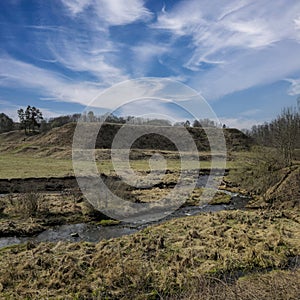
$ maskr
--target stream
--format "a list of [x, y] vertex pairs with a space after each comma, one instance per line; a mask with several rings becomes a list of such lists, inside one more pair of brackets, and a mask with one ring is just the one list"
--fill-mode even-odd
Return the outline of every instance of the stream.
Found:
[[[121, 223], [117, 225], [108, 225], [104, 226], [85, 223], [60, 225], [58, 226], [54, 226], [46, 230], [35, 236], [27, 237], [4, 237], [0, 238], [0, 248], [25, 243], [30, 241], [35, 243], [44, 242], [54, 242], [63, 241], [76, 242], [83, 241], [96, 243], [104, 239], [114, 238], [126, 235], [132, 234], [150, 225], [158, 224], [170, 219], [210, 212], [216, 212], [225, 210], [244, 209], [250, 198], [242, 195], [221, 190], [231, 195], [231, 203], [229, 204], [210, 205], [208, 204], [200, 206], [188, 206], [182, 207], [158, 221], [149, 222], [141, 225], [140, 223]], [[206, 176], [200, 176], [197, 187], [205, 186]]]

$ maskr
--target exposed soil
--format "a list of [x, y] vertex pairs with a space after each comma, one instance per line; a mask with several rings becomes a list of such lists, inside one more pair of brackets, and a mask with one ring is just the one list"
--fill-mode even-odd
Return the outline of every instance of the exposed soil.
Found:
[[75, 176], [68, 176], [70, 177], [65, 177], [57, 178], [59, 177], [39, 178], [27, 178], [23, 179], [19, 178], [13, 179], [0, 179], [0, 194], [17, 193], [33, 192], [52, 191], [62, 191], [66, 189], [73, 189], [78, 188], [78, 184], [77, 184]]

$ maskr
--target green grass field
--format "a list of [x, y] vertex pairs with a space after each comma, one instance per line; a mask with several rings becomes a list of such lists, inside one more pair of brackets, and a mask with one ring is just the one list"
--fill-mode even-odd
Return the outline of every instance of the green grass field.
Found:
[[72, 164], [72, 160], [65, 160], [50, 158], [39, 158], [33, 157], [29, 155], [22, 155], [22, 156], [11, 154], [1, 154], [0, 159], [0, 178], [18, 178], [41, 177], [48, 177], [53, 176], [57, 177], [69, 175], [73, 174]]
[[[5, 153], [0, 155], [0, 178], [8, 178], [51, 177], [60, 177], [74, 175], [73, 167], [71, 159], [66, 159], [50, 157], [37, 157], [30, 154], [25, 154]], [[131, 167], [136, 171], [144, 172], [151, 170], [148, 159], [130, 160]], [[99, 172], [109, 174], [115, 170], [111, 161], [111, 160], [106, 159], [104, 160], [100, 160], [97, 164]], [[181, 166], [180, 160], [172, 159], [166, 159], [166, 168], [173, 171], [180, 170]], [[182, 167], [184, 169], [194, 169], [199, 168], [199, 162], [190, 160], [192, 161], [186, 161]], [[200, 161], [200, 169], [207, 169], [211, 167], [210, 161]], [[228, 161], [226, 167], [229, 168], [234, 168], [237, 164], [232, 161]], [[217, 168], [222, 168], [222, 163], [214, 165]], [[156, 169], [164, 168], [164, 165], [157, 165]], [[118, 162], [119, 166], [124, 166], [124, 162]]]

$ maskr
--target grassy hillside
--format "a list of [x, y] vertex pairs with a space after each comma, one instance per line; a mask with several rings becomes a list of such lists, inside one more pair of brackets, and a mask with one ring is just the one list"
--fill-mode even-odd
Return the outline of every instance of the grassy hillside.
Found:
[[[71, 148], [76, 123], [70, 123], [61, 127], [53, 129], [46, 133], [33, 136], [27, 136], [21, 131], [16, 131], [5, 133], [0, 135], [0, 149], [3, 151], [13, 151], [17, 153], [35, 150], [42, 153], [46, 156], [53, 154], [55, 152], [63, 151]], [[149, 134], [143, 136], [135, 141], [132, 148], [141, 149], [148, 149], [167, 150], [172, 151], [176, 150], [175, 145], [167, 139], [157, 134]], [[248, 150], [251, 142], [247, 136], [237, 129], [224, 129], [224, 134], [228, 150]], [[103, 149], [110, 149], [114, 137], [122, 125], [120, 124], [112, 124], [108, 123], [103, 125], [100, 130], [96, 144], [96, 148]], [[209, 143], [205, 131], [199, 128], [188, 128], [188, 130], [194, 139], [199, 151], [209, 151]], [[165, 133], [171, 132], [175, 133], [179, 141], [185, 129], [173, 127], [161, 127]], [[133, 126], [132, 124], [133, 130], [139, 130], [143, 131], [143, 126]], [[214, 131], [219, 131], [223, 129], [205, 129], [213, 135], [214, 135]], [[92, 123], [87, 125], [92, 127], [97, 125]]]
[[[0, 178], [19, 178], [56, 176], [54, 177], [68, 176], [73, 174], [72, 163], [72, 146], [73, 136], [76, 124], [70, 123], [58, 128], [56, 128], [46, 133], [26, 137], [23, 131], [16, 131], [0, 134]], [[158, 150], [167, 159], [167, 168], [173, 170], [180, 168], [180, 162], [178, 153], [174, 144], [160, 135], [154, 134], [150, 134], [137, 139], [133, 145], [136, 150], [132, 149], [130, 154], [131, 164], [134, 169], [138, 171], [144, 171], [149, 170], [149, 164], [148, 159]], [[109, 173], [114, 169], [110, 157], [110, 149], [113, 138], [122, 125], [118, 124], [105, 124], [101, 129], [96, 144], [97, 149], [96, 154], [96, 160], [99, 161], [98, 167], [100, 172], [105, 173]], [[198, 128], [187, 128], [194, 138], [200, 152], [201, 168], [210, 168], [209, 144], [204, 131]], [[229, 149], [240, 150], [248, 149], [250, 142], [248, 138], [241, 132], [235, 129], [225, 129], [224, 133], [226, 140]], [[172, 127], [161, 127], [165, 133], [171, 132], [175, 133], [179, 140], [185, 129]], [[143, 126], [134, 126], [133, 129], [143, 131]], [[232, 167], [233, 162], [229, 161], [227, 167]], [[188, 168], [193, 168], [194, 162], [192, 161]], [[93, 127], [97, 125], [90, 123], [86, 125]], [[209, 129], [219, 131], [220, 129]]]

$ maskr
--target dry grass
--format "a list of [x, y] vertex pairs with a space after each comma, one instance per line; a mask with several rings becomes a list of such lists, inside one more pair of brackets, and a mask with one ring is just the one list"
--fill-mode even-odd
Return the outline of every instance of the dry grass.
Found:
[[[61, 193], [34, 193], [32, 192], [16, 194], [10, 194], [0, 198], [0, 206], [1, 210], [0, 219], [0, 236], [30, 236], [38, 233], [44, 230], [49, 226], [67, 224], [87, 222], [98, 222], [108, 218], [98, 211], [82, 197], [81, 193], [71, 190], [67, 190]], [[108, 223], [112, 220], [105, 220]]]
[[[25, 248], [20, 246], [1, 251], [0, 270], [0, 278], [2, 297], [40, 299], [132, 299], [297, 299], [295, 295], [299, 295], [299, 288], [296, 283], [299, 278], [299, 270], [268, 273], [258, 276], [242, 276], [257, 270], [280, 269], [288, 267], [289, 258], [300, 254], [300, 235], [299, 214], [295, 212], [262, 211], [256, 212], [235, 211], [201, 215], [169, 221], [163, 224], [150, 227], [130, 236], [100, 242], [96, 245], [85, 243], [67, 244], [69, 243], [30, 245]], [[235, 282], [233, 279], [229, 282], [230, 275], [241, 274], [242, 278]]]
[[208, 279], [202, 276], [193, 282], [188, 292], [184, 292], [174, 297], [165, 299], [200, 300], [230, 300], [234, 299], [241, 300], [284, 300], [299, 299], [300, 295], [299, 283], [300, 281], [300, 269], [296, 270], [278, 270], [270, 272], [261, 272], [251, 275], [239, 278], [236, 282], [232, 283], [233, 282], [228, 283], [226, 280], [222, 280], [215, 278], [210, 278]]

